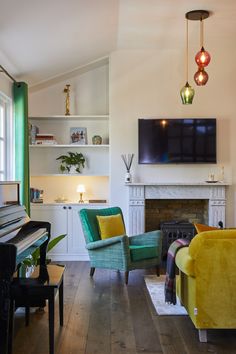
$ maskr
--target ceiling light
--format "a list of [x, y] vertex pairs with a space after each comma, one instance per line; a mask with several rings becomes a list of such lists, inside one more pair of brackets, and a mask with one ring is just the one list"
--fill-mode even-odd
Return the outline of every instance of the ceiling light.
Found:
[[192, 103], [194, 96], [194, 89], [189, 85], [188, 80], [188, 19], [186, 16], [186, 82], [185, 86], [181, 89], [180, 93], [183, 105], [184, 104], [192, 104]]
[[198, 66], [198, 71], [195, 73], [194, 78], [195, 82], [198, 86], [202, 86], [206, 84], [209, 78], [207, 73], [204, 69], [210, 62], [211, 58], [210, 54], [204, 49], [204, 34], [203, 25], [204, 19], [208, 18], [209, 16], [209, 11], [203, 10], [195, 10], [187, 13], [186, 12], [186, 17], [189, 21], [190, 20], [200, 21], [200, 47], [201, 47], [200, 51], [196, 54], [195, 59], [196, 62]]

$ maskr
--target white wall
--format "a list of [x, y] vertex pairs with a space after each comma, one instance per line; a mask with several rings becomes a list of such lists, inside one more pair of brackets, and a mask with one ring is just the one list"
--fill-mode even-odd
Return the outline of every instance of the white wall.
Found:
[[52, 115], [65, 115], [65, 94], [63, 90], [66, 84], [70, 84], [70, 114], [83, 115], [99, 115], [108, 114], [109, 107], [108, 106], [108, 97], [107, 93], [108, 89], [108, 65], [104, 65], [100, 67], [76, 76], [67, 80], [59, 82], [53, 85], [45, 87], [44, 89], [30, 93], [29, 108], [29, 116]]
[[6, 77], [4, 73], [0, 73], [0, 91], [2, 92], [9, 97], [12, 98], [12, 81]]
[[[127, 215], [127, 189], [124, 184], [125, 167], [121, 158], [121, 153], [134, 153], [135, 157], [132, 169], [133, 181], [164, 182], [205, 181], [210, 173], [220, 174], [220, 167], [224, 164], [226, 181], [233, 184], [228, 188], [227, 221], [227, 226], [235, 226], [235, 196], [234, 187], [236, 180], [235, 174], [236, 170], [236, 160], [235, 156], [236, 146], [235, 134], [236, 130], [236, 121], [235, 114], [236, 110], [235, 89], [236, 76], [235, 71], [235, 62], [236, 52], [231, 43], [215, 43], [214, 57], [207, 70], [210, 78], [206, 87], [195, 87], [195, 96], [193, 105], [182, 105], [179, 93], [180, 89], [185, 83], [183, 60], [182, 48], [177, 50], [120, 50], [112, 53], [110, 59], [110, 111], [111, 175], [111, 203], [120, 205]], [[170, 118], [187, 117], [217, 117], [217, 165], [138, 165], [137, 159], [138, 147], [138, 118], [146, 117]], [[194, 85], [192, 77], [197, 67], [193, 62], [190, 66], [190, 84]]]

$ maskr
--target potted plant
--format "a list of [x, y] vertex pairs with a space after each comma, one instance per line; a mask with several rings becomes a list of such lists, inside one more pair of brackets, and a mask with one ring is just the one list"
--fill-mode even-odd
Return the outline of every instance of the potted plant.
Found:
[[82, 153], [74, 152], [68, 152], [68, 154], [66, 155], [62, 155], [57, 158], [57, 160], [61, 160], [60, 171], [63, 172], [67, 171], [69, 173], [72, 167], [74, 167], [76, 172], [79, 173], [81, 173], [81, 168], [84, 168], [85, 164], [85, 159]]
[[[39, 264], [40, 256], [40, 250], [38, 247], [34, 252], [23, 260], [21, 268], [21, 276], [24, 276], [29, 277], [32, 273], [33, 272], [35, 267]], [[47, 253], [55, 247], [66, 235], [67, 234], [63, 234], [56, 237], [49, 241], [47, 248]], [[50, 259], [47, 259], [47, 263], [50, 263]]]

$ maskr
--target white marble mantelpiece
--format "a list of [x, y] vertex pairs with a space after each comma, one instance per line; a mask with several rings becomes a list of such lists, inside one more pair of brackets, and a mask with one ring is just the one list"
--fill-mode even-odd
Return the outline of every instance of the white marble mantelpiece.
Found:
[[145, 199], [202, 199], [208, 200], [208, 213], [209, 217], [208, 224], [214, 226], [218, 226], [218, 222], [222, 221], [225, 226], [225, 207], [226, 203], [225, 190], [228, 184], [219, 182], [215, 183], [209, 183], [204, 182], [200, 183], [133, 183], [127, 184], [129, 191], [129, 235], [141, 233], [145, 232]]

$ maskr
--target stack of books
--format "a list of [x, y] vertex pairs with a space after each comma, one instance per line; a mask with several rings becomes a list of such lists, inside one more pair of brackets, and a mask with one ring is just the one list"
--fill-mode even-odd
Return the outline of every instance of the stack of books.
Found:
[[48, 145], [58, 144], [57, 143], [57, 141], [55, 139], [53, 134], [36, 134], [35, 143], [37, 145], [43, 144]]
[[41, 190], [34, 188], [30, 188], [30, 201], [33, 203], [43, 203], [43, 190]]

